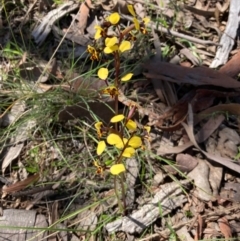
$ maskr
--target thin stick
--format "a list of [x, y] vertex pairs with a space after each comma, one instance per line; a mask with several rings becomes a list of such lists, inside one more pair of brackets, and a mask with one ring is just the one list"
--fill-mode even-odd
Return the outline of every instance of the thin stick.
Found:
[[[152, 22], [150, 22], [147, 26], [151, 28], [152, 27], [156, 30], [161, 32], [163, 33], [170, 34], [176, 37], [185, 39], [190, 41], [196, 43], [204, 45], [209, 45], [222, 46], [218, 43], [216, 43], [212, 41], [206, 40], [201, 40], [201, 39], [190, 36], [176, 32], [176, 31], [169, 29], [166, 28], [159, 25], [157, 28], [157, 25]], [[123, 14], [121, 14], [121, 17], [132, 22], [133, 22], [133, 17]]]

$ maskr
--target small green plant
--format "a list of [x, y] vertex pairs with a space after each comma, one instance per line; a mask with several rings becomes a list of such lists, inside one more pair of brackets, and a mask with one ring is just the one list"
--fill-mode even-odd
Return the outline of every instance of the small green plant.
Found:
[[185, 211], [185, 216], [188, 218], [192, 218], [194, 216], [192, 212], [190, 210], [186, 210], [188, 211]]
[[3, 56], [7, 58], [11, 58], [9, 59], [16, 57], [22, 57], [24, 52], [18, 45], [13, 42], [8, 42], [5, 46], [2, 51]]
[[238, 161], [240, 157], [240, 147], [238, 147], [238, 152], [236, 156], [234, 158], [235, 161]]
[[[121, 59], [123, 53], [131, 50], [132, 44], [136, 39], [135, 34], [139, 32], [147, 35], [146, 24], [149, 20], [148, 18], [144, 18], [141, 22], [138, 21], [132, 5], [128, 5], [128, 11], [132, 14], [134, 23], [125, 29], [121, 30], [120, 23], [120, 15], [117, 13], [112, 13], [101, 26], [96, 26], [95, 41], [96, 39], [94, 46], [88, 46], [88, 50], [91, 60], [96, 61], [101, 61], [106, 65], [108, 55], [113, 55], [114, 63], [114, 82], [112, 85], [109, 81], [109, 69], [105, 67], [99, 68], [97, 74], [100, 80], [101, 81], [105, 81], [106, 87], [101, 93], [109, 95], [115, 100], [115, 106], [114, 115], [111, 119], [109, 125], [105, 125], [101, 122], [95, 123], [95, 126], [99, 140], [97, 146], [97, 155], [100, 157], [106, 149], [112, 146], [114, 151], [113, 160], [98, 160], [94, 161], [94, 164], [97, 168], [97, 173], [101, 174], [106, 167], [110, 166], [110, 173], [115, 176], [114, 180], [115, 186], [115, 192], [119, 202], [119, 207], [125, 212], [125, 198], [124, 175], [125, 169], [124, 162], [124, 158], [130, 158], [135, 154], [136, 150], [142, 147], [143, 149], [143, 143], [142, 138], [147, 136], [150, 131], [150, 127], [146, 126], [141, 129], [138, 128], [136, 122], [132, 120], [132, 118], [136, 111], [136, 106], [131, 106], [130, 109], [126, 115], [119, 114], [118, 109], [118, 98], [120, 91], [121, 83], [129, 81], [132, 77], [134, 73], [122, 73], [122, 64]], [[120, 177], [121, 189], [121, 198], [119, 197], [116, 183], [117, 177]], [[108, 30], [111, 28], [115, 29], [116, 36], [110, 35]], [[105, 43], [99, 46], [98, 42]], [[122, 204], [120, 200], [123, 200], [123, 206]]]
[[54, 4], [59, 5], [63, 4], [65, 2], [62, 0], [53, 0]]
[[40, 150], [39, 146], [37, 146], [35, 147], [30, 150], [29, 149], [29, 153], [30, 157], [28, 161], [26, 158], [26, 168], [29, 173], [38, 173], [39, 171], [39, 163], [38, 165], [40, 156]]

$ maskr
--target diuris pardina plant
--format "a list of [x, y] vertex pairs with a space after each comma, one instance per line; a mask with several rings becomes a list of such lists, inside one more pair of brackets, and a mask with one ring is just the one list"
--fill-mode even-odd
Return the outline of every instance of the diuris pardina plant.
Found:
[[[97, 73], [100, 81], [105, 81], [107, 87], [101, 91], [103, 94], [107, 94], [115, 99], [115, 114], [110, 121], [110, 125], [106, 126], [101, 122], [95, 123], [95, 126], [99, 140], [96, 149], [99, 159], [108, 146], [114, 146], [116, 154], [113, 161], [105, 161], [105, 164], [111, 165], [110, 172], [113, 176], [114, 174], [115, 192], [118, 199], [119, 206], [124, 213], [126, 209], [125, 200], [124, 175], [125, 170], [124, 158], [129, 158], [135, 155], [137, 149], [143, 147], [142, 135], [137, 134], [143, 132], [144, 136], [149, 135], [150, 127], [144, 126], [141, 130], [138, 127], [136, 122], [131, 119], [136, 111], [136, 108], [133, 104], [126, 115], [120, 114], [118, 112], [118, 101], [119, 91], [123, 82], [129, 81], [132, 77], [133, 73], [121, 74], [121, 55], [127, 51], [131, 51], [132, 46], [136, 40], [135, 33], [140, 32], [143, 34], [147, 34], [146, 25], [150, 20], [145, 18], [140, 21], [137, 19], [136, 14], [132, 5], [128, 5], [128, 9], [133, 17], [133, 24], [125, 29], [121, 29], [120, 24], [120, 15], [116, 12], [107, 17], [101, 26], [95, 26], [96, 32], [94, 37], [96, 41], [93, 46], [88, 46], [88, 50], [91, 60], [96, 61], [101, 61], [105, 55], [112, 55], [114, 59], [114, 83], [110, 84], [108, 80], [109, 72], [108, 68], [99, 68]], [[104, 169], [99, 160], [94, 162], [98, 173], [102, 174]], [[121, 188], [121, 199], [119, 196], [116, 183], [118, 177], [120, 178]], [[116, 33], [114, 36], [109, 34], [109, 28], [114, 28]], [[105, 45], [102, 47], [98, 47], [96, 43], [100, 40]]]

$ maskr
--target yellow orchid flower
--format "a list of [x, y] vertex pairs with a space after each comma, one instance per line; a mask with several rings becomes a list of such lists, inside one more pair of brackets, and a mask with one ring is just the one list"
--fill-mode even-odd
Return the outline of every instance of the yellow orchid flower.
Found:
[[151, 127], [149, 126], [145, 126], [143, 127], [145, 131], [146, 130], [147, 133], [150, 134]]
[[118, 41], [117, 37], [112, 37], [110, 38], [106, 38], [105, 40], [105, 44], [107, 47], [111, 47], [115, 45]]
[[128, 10], [133, 17], [133, 20], [136, 30], [140, 30], [140, 24], [137, 18], [135, 17], [137, 17], [133, 7], [133, 5], [127, 5]]
[[136, 14], [134, 10], [133, 5], [127, 5], [128, 10], [134, 18], [135, 16], [136, 18]]
[[131, 49], [131, 45], [130, 41], [122, 41], [119, 47], [119, 50], [120, 52], [124, 52]]
[[117, 164], [113, 165], [110, 169], [110, 173], [113, 175], [119, 175], [121, 173], [126, 171], [125, 166], [122, 164]]
[[97, 25], [93, 28], [96, 29], [95, 36], [94, 34], [94, 39], [97, 40], [102, 37], [102, 32], [104, 31], [102, 27], [98, 25]]
[[121, 121], [126, 117], [122, 114], [118, 114], [120, 115], [117, 115], [111, 118], [110, 122], [112, 123], [116, 123]]
[[136, 19], [138, 18], [133, 18], [133, 20], [136, 30], [138, 30], [139, 32], [140, 28], [140, 24], [138, 20]]
[[125, 147], [123, 154], [122, 152], [122, 156], [128, 158], [132, 157], [135, 153], [135, 149], [131, 147], [127, 147], [126, 149]]
[[104, 53], [108, 54], [112, 53], [117, 50], [118, 50], [118, 48], [117, 44], [118, 40], [117, 37], [110, 37], [112, 38], [107, 38], [105, 39], [105, 43], [106, 47], [104, 49]]
[[136, 136], [134, 136], [129, 140], [128, 145], [136, 149], [137, 148], [138, 148], [142, 145], [142, 141], [140, 137]]
[[144, 131], [143, 134], [144, 132], [144, 138], [149, 141], [151, 140], [150, 135], [151, 127], [149, 126], [145, 126], [143, 127]]
[[125, 138], [124, 139], [123, 137], [122, 142], [117, 143], [116, 142], [115, 147], [119, 149], [123, 149], [123, 148], [126, 144], [128, 140]]
[[119, 92], [115, 86], [108, 86], [108, 87], [103, 90], [102, 89], [102, 94], [109, 94], [112, 98], [119, 94]]
[[142, 19], [144, 24], [146, 25], [150, 22], [150, 18], [146, 17]]
[[119, 24], [118, 23], [120, 19], [120, 15], [117, 13], [113, 13], [106, 19], [113, 25]]
[[99, 52], [93, 47], [89, 45], [88, 44], [87, 50], [91, 55], [90, 59], [92, 60], [96, 60], [99, 61]]
[[99, 161], [94, 161], [94, 165], [97, 169], [96, 173], [100, 175], [102, 175], [104, 170], [104, 168], [97, 162]]
[[100, 79], [102, 80], [106, 80], [108, 76], [109, 72], [107, 68], [101, 68], [99, 69], [97, 74]]
[[97, 155], [101, 155], [106, 148], [106, 144], [105, 141], [100, 141], [98, 142], [97, 151]]
[[118, 50], [118, 46], [116, 45], [109, 47], [108, 46], [104, 48], [104, 53], [107, 54], [113, 53], [113, 52]]
[[134, 73], [129, 73], [125, 75], [121, 78], [121, 81], [125, 82], [130, 80], [132, 78], [133, 74]]
[[124, 145], [123, 141], [119, 135], [112, 133], [108, 135], [107, 139], [107, 143], [110, 145], [118, 145], [119, 149], [121, 149], [125, 146]]
[[103, 123], [101, 122], [96, 122], [98, 123], [94, 123], [96, 124], [94, 125], [97, 131], [97, 133], [99, 137], [99, 139], [102, 135], [102, 131]]
[[126, 124], [126, 128], [127, 127], [129, 131], [135, 131], [137, 129], [137, 125], [136, 122], [130, 119], [129, 119]]

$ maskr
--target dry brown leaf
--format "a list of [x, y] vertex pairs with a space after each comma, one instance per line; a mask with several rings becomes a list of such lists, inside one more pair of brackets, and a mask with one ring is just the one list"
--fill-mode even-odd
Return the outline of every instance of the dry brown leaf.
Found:
[[[181, 123], [185, 120], [187, 116], [187, 112], [188, 104], [194, 97], [196, 92], [193, 90], [188, 93], [180, 100], [170, 109], [163, 114], [158, 120], [157, 127], [166, 131], [173, 131], [180, 128], [181, 127]], [[165, 125], [165, 121], [168, 125], [168, 126]], [[156, 88], [155, 84], [154, 87]]]
[[238, 220], [234, 220], [230, 222], [230, 226], [233, 233], [240, 233], [240, 222]]
[[97, 213], [93, 211], [95, 210], [93, 209], [90, 210], [86, 209], [80, 213], [78, 214], [77, 221], [78, 222], [76, 227], [77, 227], [78, 230], [82, 230], [80, 231], [82, 232], [78, 231], [79, 233], [77, 234], [84, 234], [85, 232], [89, 232], [94, 230], [96, 228], [98, 221]]
[[231, 128], [225, 127], [219, 131], [218, 135], [219, 137], [217, 145], [217, 151], [224, 157], [235, 158], [237, 155], [239, 151], [238, 152], [238, 147], [240, 143], [240, 137], [236, 130], [235, 130]]
[[148, 62], [144, 63], [143, 66], [148, 71], [143, 74], [148, 78], [153, 79], [157, 79], [176, 83], [181, 84], [185, 83], [190, 84], [197, 86], [202, 85], [211, 85], [223, 87], [228, 88], [240, 88], [240, 82], [237, 81], [229, 76], [212, 69], [206, 67], [202, 67], [190, 68], [172, 64], [164, 62], [158, 61], [154, 61], [148, 60]]
[[[78, 103], [74, 105], [66, 107], [58, 113], [58, 118], [60, 122], [65, 122], [72, 119], [79, 118], [88, 120], [92, 121], [96, 121], [94, 118], [95, 114], [97, 116], [105, 122], [108, 122], [113, 115], [113, 110], [115, 107], [115, 102], [110, 98], [100, 99], [98, 100], [101, 90], [106, 86], [104, 82], [96, 78], [82, 78], [78, 76], [78, 74], [73, 73], [71, 77], [76, 79], [69, 85], [54, 85], [50, 86], [41, 84], [40, 87], [46, 90], [50, 90], [54, 88], [61, 88], [69, 92], [77, 93], [81, 93], [81, 95], [91, 97], [91, 99], [95, 100], [94, 102]], [[123, 112], [120, 108], [119, 113]]]
[[[220, 115], [215, 118], [212, 118], [206, 123], [204, 125], [200, 130], [195, 136], [196, 141], [199, 143], [201, 143], [205, 141], [219, 126], [223, 121], [224, 120], [224, 116], [222, 115]], [[193, 145], [194, 144], [190, 141], [182, 145], [169, 148], [170, 147], [165, 148], [164, 146], [160, 146], [160, 147], [157, 151], [157, 152], [159, 155], [164, 154], [175, 154], [183, 152], [185, 150]], [[211, 129], [209, 128], [210, 126], [211, 128]]]
[[138, 17], [139, 16], [142, 20], [145, 16], [146, 18], [146, 7], [142, 5], [144, 4], [139, 3], [135, 3], [134, 6], [135, 11]]
[[214, 100], [216, 97], [221, 98], [233, 97], [237, 97], [240, 95], [239, 92], [227, 92], [214, 90], [206, 89], [199, 89], [196, 91], [196, 95], [192, 101], [192, 102], [194, 113], [201, 111], [205, 109], [206, 109], [212, 105]]
[[223, 218], [218, 219], [218, 224], [221, 232], [225, 238], [226, 239], [231, 238], [232, 236], [232, 232], [230, 226], [226, 217], [221, 217]]
[[220, 73], [223, 73], [229, 76], [233, 77], [237, 76], [240, 72], [240, 64], [239, 66], [240, 58], [240, 51], [238, 51], [237, 54], [234, 55], [226, 64], [222, 66], [219, 70]]
[[[224, 98], [232, 96], [239, 96], [239, 93], [235, 92], [224, 92], [212, 90], [203, 89], [199, 89], [197, 90], [193, 90], [188, 93], [181, 99], [170, 109], [163, 114], [158, 120], [157, 126], [162, 129], [166, 131], [172, 131], [177, 129], [180, 128], [182, 122], [185, 121], [186, 117], [187, 117], [188, 103], [191, 103], [193, 107], [194, 112], [198, 112], [209, 107], [213, 104], [214, 99], [217, 97]], [[157, 86], [155, 82], [154, 87], [157, 92], [158, 84]], [[167, 126], [164, 125], [165, 121], [169, 125]], [[152, 79], [153, 84], [156, 80]], [[161, 83], [159, 80], [159, 84]]]
[[[198, 145], [195, 139], [195, 137], [193, 131], [193, 114], [191, 105], [189, 105], [189, 114], [188, 125], [184, 123], [182, 123], [182, 124], [185, 129], [187, 133], [189, 138], [194, 145], [196, 147], [207, 157], [212, 160], [234, 171], [238, 173], [240, 173], [240, 166], [232, 161], [232, 160], [228, 158], [224, 158], [220, 156], [210, 154], [202, 150]], [[240, 112], [240, 109], [239, 110]]]
[[195, 241], [199, 241], [199, 240], [201, 237], [202, 236], [203, 220], [202, 216], [199, 214], [197, 214], [197, 219], [195, 216], [196, 225], [196, 229], [195, 233], [194, 238]]
[[189, 61], [185, 60], [187, 61], [184, 61], [178, 64], [181, 66], [187, 67], [191, 67], [192, 65]]
[[[58, 201], [54, 201], [54, 202], [51, 206], [50, 211], [51, 209], [50, 216], [50, 225], [54, 224], [59, 218], [58, 207]], [[53, 231], [50, 230], [49, 232], [50, 238], [49, 236], [48, 241], [55, 241], [59, 240], [57, 238], [57, 233]]]
[[213, 194], [215, 197], [218, 196], [219, 192], [219, 190], [221, 186], [223, 175], [223, 168], [218, 165], [213, 164], [209, 163], [208, 164], [210, 168], [209, 179], [209, 180], [212, 190]]
[[7, 154], [5, 156], [3, 161], [2, 162], [2, 172], [4, 173], [7, 167], [10, 165], [12, 161], [18, 157], [24, 146], [24, 145], [25, 144], [21, 143], [10, 147], [8, 150]]
[[220, 104], [216, 106], [211, 107], [205, 110], [198, 114], [197, 115], [194, 121], [198, 123], [200, 121], [208, 116], [213, 115], [216, 113], [221, 112], [226, 113], [224, 114], [229, 114], [233, 115], [240, 116], [240, 104], [235, 103], [231, 103], [229, 104]]
[[140, 168], [138, 160], [134, 158], [128, 158], [126, 161], [126, 171], [127, 169], [126, 176], [126, 182], [127, 188], [125, 196], [125, 202], [127, 206], [127, 207], [131, 208], [135, 200], [135, 187], [136, 181], [138, 177]]
[[194, 241], [194, 240], [191, 236], [188, 229], [187, 230], [187, 226], [186, 225], [176, 230], [177, 235], [179, 239], [179, 240], [183, 241], [187, 240], [185, 241]]
[[182, 152], [192, 146], [193, 146], [193, 144], [190, 140], [190, 142], [188, 142], [180, 146], [176, 146], [171, 148], [167, 147], [161, 146], [160, 147], [157, 151], [158, 156], [159, 155], [172, 154], [177, 154]]
[[50, 218], [51, 220], [51, 224], [55, 223], [58, 219], [59, 221], [59, 215], [58, 210], [59, 204], [58, 206], [59, 202], [60, 201], [54, 201], [51, 207], [51, 214]]
[[74, 93], [82, 93], [80, 94], [87, 97], [97, 98], [100, 93], [100, 91], [107, 85], [103, 82], [105, 81], [100, 81], [99, 79], [90, 77], [89, 78], [85, 78], [79, 77], [79, 73], [70, 73], [72, 74], [66, 78], [70, 79], [71, 83], [64, 83], [59, 85], [43, 84], [39, 83], [39, 85], [38, 85], [42, 90], [47, 91], [52, 90], [50, 89], [60, 88], [66, 91]]
[[71, 82], [70, 91], [76, 93], [81, 93], [83, 96], [85, 91], [88, 95], [88, 96], [93, 94], [96, 97], [99, 93], [100, 95], [100, 91], [106, 87], [106, 86], [105, 82], [93, 77], [84, 77], [86, 78], [79, 77], [79, 74], [77, 73], [72, 73], [70, 77], [68, 78], [73, 79], [75, 80]]
[[202, 237], [203, 229], [203, 222], [204, 224], [202, 216], [199, 214], [198, 217], [198, 237], [201, 238]]
[[225, 190], [228, 190], [229, 195], [228, 199], [232, 200], [236, 202], [240, 202], [240, 184], [238, 183], [225, 183], [224, 187], [222, 188], [221, 193]]
[[110, 119], [113, 115], [113, 110], [115, 106], [115, 101], [110, 101], [108, 102], [95, 102], [83, 103], [79, 103], [75, 105], [66, 107], [61, 111], [60, 112], [58, 116], [60, 122], [66, 122], [66, 121], [78, 118], [89, 120], [91, 121], [89, 122], [97, 121], [92, 117], [95, 115], [97, 116], [105, 122], [108, 123]]
[[181, 154], [183, 153], [176, 155], [176, 160], [177, 168], [182, 172], [187, 172], [187, 173], [191, 171], [197, 166], [198, 162], [198, 160], [190, 155], [188, 154]]
[[[124, 0], [117, 0], [117, 1], [117, 3], [112, 10], [113, 12], [116, 11], [114, 12], [119, 12], [123, 14], [129, 14], [128, 7], [127, 9], [127, 4], [131, 4], [130, 3]], [[116, 0], [113, 0], [115, 1], [116, 1]]]
[[48, 64], [47, 62], [41, 61], [41, 63], [37, 64], [29, 62], [25, 62], [19, 65], [19, 73], [22, 79], [23, 79], [30, 82], [38, 82], [42, 83], [47, 81], [50, 75], [55, 75], [56, 77], [57, 71], [57, 64], [56, 59], [54, 59]]
[[215, 117], [211, 117], [203, 126], [200, 130], [195, 136], [196, 141], [199, 143], [201, 143], [207, 140], [212, 133], [220, 126], [225, 119], [225, 116], [223, 115], [219, 115]]
[[3, 187], [3, 190], [1, 190], [5, 193], [11, 193], [16, 192], [22, 190], [31, 184], [35, 182], [39, 179], [39, 174], [37, 174], [35, 175], [29, 176], [29, 177], [22, 181], [20, 181], [11, 185]]
[[116, 8], [118, 1], [119, 0], [110, 0], [112, 1], [106, 0], [99, 0], [101, 1], [96, 1], [96, 3], [101, 5], [104, 10], [109, 11], [114, 11], [115, 7]]
[[89, 12], [90, 8], [92, 8], [91, 0], [85, 0], [85, 1], [81, 3], [79, 10], [78, 17], [78, 31], [79, 29], [80, 34], [84, 34], [84, 31], [86, 27], [87, 23], [88, 15], [89, 17]]
[[[195, 56], [191, 50], [187, 48], [184, 48], [180, 50], [180, 53], [184, 55], [187, 59], [191, 61], [193, 65], [198, 66], [199, 66], [201, 62], [199, 58]], [[187, 67], [187, 65], [185, 65], [182, 63], [181, 62], [181, 66], [183, 66]], [[190, 64], [189, 67], [191, 66]]]
[[198, 159], [198, 164], [187, 176], [193, 180], [194, 180], [194, 184], [196, 185], [196, 189], [194, 191], [194, 196], [195, 196], [202, 200], [207, 201], [211, 201], [213, 197], [213, 195], [208, 178], [210, 169], [208, 165], [206, 160], [204, 160]]

